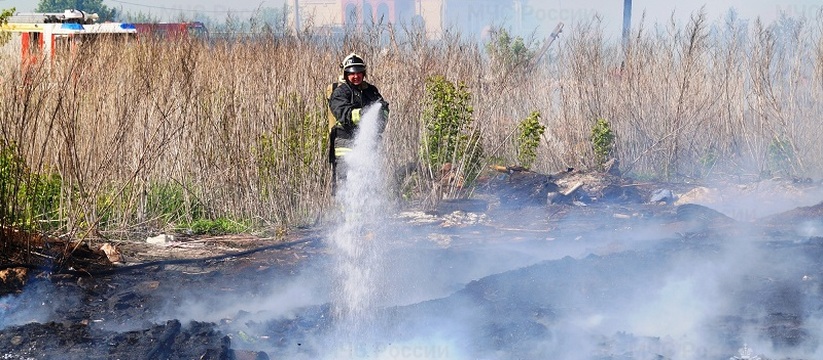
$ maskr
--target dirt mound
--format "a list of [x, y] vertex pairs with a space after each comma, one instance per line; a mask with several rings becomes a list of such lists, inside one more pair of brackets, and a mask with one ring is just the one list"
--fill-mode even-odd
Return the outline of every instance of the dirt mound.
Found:
[[787, 222], [806, 221], [819, 221], [823, 226], [823, 202], [816, 205], [804, 207], [800, 207], [772, 216], [763, 219], [768, 223], [773, 224], [779, 224]]
[[559, 191], [560, 187], [554, 182], [555, 179], [550, 175], [542, 174], [516, 167], [506, 168], [496, 168], [491, 175], [481, 179], [482, 184], [477, 191], [487, 194], [492, 194], [498, 197], [500, 206], [505, 207], [540, 206], [547, 204], [547, 194]]
[[676, 207], [676, 218], [681, 221], [693, 222], [703, 224], [710, 227], [729, 225], [736, 223], [735, 220], [728, 216], [708, 207], [696, 204], [684, 204]]
[[629, 203], [636, 204], [648, 202], [655, 187], [650, 184], [640, 184], [626, 178], [607, 173], [580, 171], [571, 168], [551, 174], [542, 174], [518, 167], [494, 167], [489, 175], [481, 178], [478, 193], [493, 196], [497, 198], [501, 207], [510, 208], [516, 208], [526, 206], [543, 206], [547, 204], [568, 204], [572, 203], [587, 204], [596, 202], [603, 203]]

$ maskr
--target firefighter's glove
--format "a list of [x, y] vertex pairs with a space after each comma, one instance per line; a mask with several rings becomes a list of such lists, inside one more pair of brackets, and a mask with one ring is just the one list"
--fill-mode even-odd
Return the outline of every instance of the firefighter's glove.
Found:
[[385, 130], [387, 126], [389, 114], [389, 112], [387, 108], [382, 108], [381, 111], [381, 115], [379, 123], [379, 128], [378, 130], [381, 135]]
[[361, 108], [357, 108], [352, 110], [351, 115], [351, 122], [353, 126], [357, 126], [359, 124], [361, 117]]
[[381, 104], [381, 130], [385, 128], [387, 120], [388, 122], [389, 112], [389, 104], [385, 100], [381, 98], [379, 101]]

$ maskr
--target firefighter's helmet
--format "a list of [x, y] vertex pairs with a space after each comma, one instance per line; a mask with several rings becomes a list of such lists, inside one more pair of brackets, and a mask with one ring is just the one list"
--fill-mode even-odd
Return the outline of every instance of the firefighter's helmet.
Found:
[[366, 73], [366, 65], [362, 58], [354, 53], [352, 53], [345, 58], [340, 65], [342, 69], [344, 74], [348, 74], [361, 72]]

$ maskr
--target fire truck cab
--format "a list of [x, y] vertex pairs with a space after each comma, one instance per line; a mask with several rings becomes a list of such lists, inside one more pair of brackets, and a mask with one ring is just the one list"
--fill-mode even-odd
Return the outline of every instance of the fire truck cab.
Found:
[[42, 58], [53, 59], [56, 54], [73, 51], [81, 42], [103, 36], [108, 36], [128, 39], [136, 36], [137, 31], [132, 24], [108, 22], [98, 24], [98, 15], [72, 9], [66, 10], [62, 13], [17, 13], [7, 19], [7, 24], [0, 25], [0, 30], [13, 33], [13, 41], [19, 33], [19, 41], [22, 64], [30, 63]]

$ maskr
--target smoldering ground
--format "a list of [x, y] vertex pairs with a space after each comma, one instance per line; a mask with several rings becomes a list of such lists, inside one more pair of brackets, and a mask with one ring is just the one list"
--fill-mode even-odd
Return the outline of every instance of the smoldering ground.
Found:
[[[103, 285], [95, 291], [114, 293], [106, 299], [108, 314], [128, 310], [132, 320], [101, 323], [110, 331], [126, 331], [173, 319], [212, 322], [232, 339], [232, 348], [266, 351], [272, 358], [309, 359], [363, 358], [368, 359], [729, 359], [745, 345], [764, 359], [817, 359], [823, 355], [820, 345], [823, 311], [823, 240], [819, 238], [820, 218], [816, 208], [751, 220], [731, 218], [706, 206], [626, 204], [555, 205], [502, 209], [491, 206], [474, 222], [412, 222], [378, 195], [384, 190], [370, 181], [380, 178], [372, 167], [342, 208], [356, 209], [354, 220], [341, 211], [339, 220], [315, 245], [312, 255], [295, 267], [274, 271], [274, 267], [257, 266], [235, 278], [219, 272], [199, 274], [195, 283], [165, 285], [150, 296], [165, 298], [163, 308], [153, 308], [158, 300], [146, 301], [146, 309], [121, 309], [119, 300], [148, 298], [149, 291], [114, 289]], [[89, 296], [77, 291], [45, 289], [2, 299], [15, 314], [4, 313], [4, 325], [53, 319], [61, 308], [80, 307]], [[49, 307], [33, 306], [47, 293], [53, 291]], [[146, 276], [164, 283], [164, 272], [158, 270]], [[380, 165], [379, 153], [364, 164]]]
[[[255, 301], [231, 300], [242, 313], [254, 312], [254, 321], [235, 322], [226, 329], [273, 339], [265, 334], [278, 333], [277, 341], [255, 341], [246, 345], [291, 358], [359, 358], [382, 359], [408, 358], [499, 359], [526, 358], [601, 359], [693, 359], [734, 357], [744, 344], [768, 359], [811, 359], [819, 357], [821, 307], [821, 240], [796, 233], [773, 239], [758, 221], [738, 221], [705, 207], [692, 207], [680, 212], [675, 206], [626, 208], [604, 206], [597, 210], [581, 209], [556, 218], [556, 208], [507, 209], [504, 214], [489, 210], [487, 222], [463, 226], [413, 225], [389, 214], [397, 212], [380, 199], [365, 198], [384, 191], [368, 180], [380, 179], [375, 170], [361, 178], [367, 184], [346, 202], [373, 220], [342, 225], [329, 233], [328, 252], [306, 265], [294, 279], [272, 281], [268, 294]], [[645, 215], [626, 220], [612, 215], [629, 211]], [[517, 232], [538, 223], [554, 230]], [[735, 205], [727, 199], [720, 207], [729, 212]], [[371, 158], [360, 165], [379, 164], [380, 158]], [[355, 257], [341, 259], [340, 252], [350, 252]], [[207, 314], [193, 314], [192, 318], [206, 319]], [[797, 226], [808, 229], [809, 220]], [[505, 227], [494, 222], [505, 218]]]
[[[246, 334], [248, 341], [237, 340], [233, 345], [267, 351], [270, 355], [297, 358], [362, 358], [384, 359], [409, 358], [497, 359], [557, 357], [567, 359], [685, 359], [730, 358], [745, 344], [767, 359], [813, 359], [820, 355], [821, 240], [814, 238], [772, 239], [745, 222], [719, 232], [690, 233], [652, 239], [650, 234], [664, 226], [660, 223], [637, 229], [638, 236], [596, 238], [594, 233], [548, 240], [543, 236], [514, 243], [484, 236], [483, 225], [448, 230], [453, 242], [446, 248], [427, 237], [437, 227], [404, 224], [389, 220], [385, 227], [394, 230], [374, 238], [386, 247], [381, 252], [387, 265], [368, 287], [383, 287], [380, 299], [370, 310], [367, 334], [341, 334], [331, 304], [335, 301], [334, 254], [327, 253], [314, 259], [289, 278], [268, 280], [267, 289], [252, 297], [223, 296], [223, 304], [213, 297], [198, 315], [190, 301], [181, 299], [176, 311], [167, 312], [166, 318], [188, 312], [191, 319], [210, 320], [231, 319], [223, 325], [228, 334]], [[623, 228], [616, 220], [590, 219], [612, 223], [613, 228]]]

